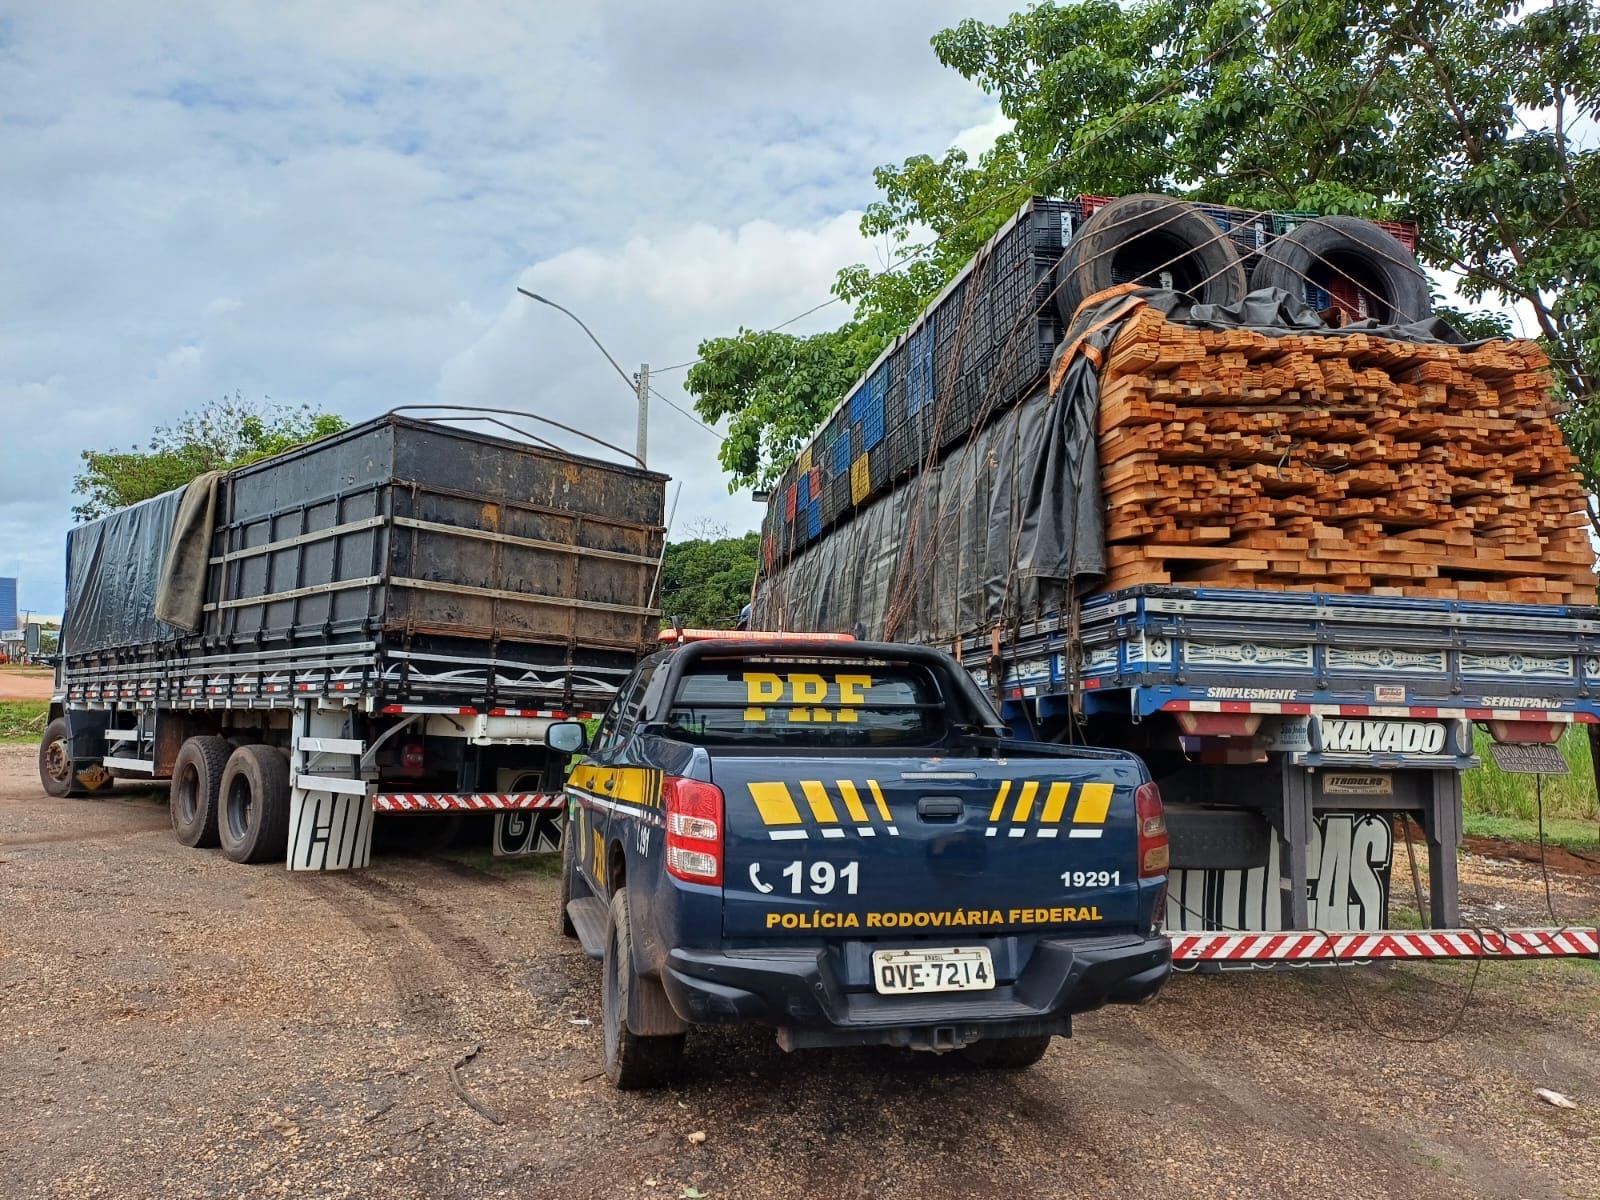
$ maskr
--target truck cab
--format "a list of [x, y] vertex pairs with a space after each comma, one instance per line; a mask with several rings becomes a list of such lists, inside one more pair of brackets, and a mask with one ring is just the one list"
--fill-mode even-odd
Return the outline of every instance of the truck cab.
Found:
[[568, 781], [561, 926], [602, 963], [606, 1072], [619, 1088], [649, 1087], [671, 1074], [690, 1025], [749, 1023], [771, 1027], [783, 1048], [882, 1044], [961, 1055], [987, 1066], [1030, 1066], [1083, 1010], [1150, 999], [1169, 974], [1171, 947], [1161, 931], [1168, 851], [1159, 795], [1140, 759], [1128, 753], [1019, 743], [955, 659], [930, 648], [852, 640], [736, 634], [729, 638], [686, 640], [646, 659], [626, 681]]

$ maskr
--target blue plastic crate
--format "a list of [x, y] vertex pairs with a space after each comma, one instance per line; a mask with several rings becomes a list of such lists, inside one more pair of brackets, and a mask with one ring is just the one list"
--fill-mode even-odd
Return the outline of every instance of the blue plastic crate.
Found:
[[813, 539], [820, 537], [821, 523], [820, 506], [812, 505], [806, 508], [806, 524], [808, 536]]
[[925, 405], [931, 402], [933, 394], [933, 337], [929, 322], [925, 321], [913, 331], [906, 347], [907, 363], [907, 413], [914, 415], [920, 412]]
[[851, 450], [851, 439], [847, 428], [830, 448], [830, 465], [832, 474], [836, 477], [842, 476], [847, 477], [854, 457]]

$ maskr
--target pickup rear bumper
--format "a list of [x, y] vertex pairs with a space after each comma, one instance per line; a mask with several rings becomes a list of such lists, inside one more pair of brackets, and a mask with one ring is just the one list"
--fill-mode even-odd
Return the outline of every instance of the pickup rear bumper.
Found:
[[[690, 1024], [749, 1023], [776, 1027], [784, 1047], [885, 1044], [946, 1051], [986, 1038], [1070, 1033], [1072, 1015], [1113, 1003], [1142, 1003], [1157, 994], [1172, 969], [1169, 939], [1124, 936], [1088, 939], [1038, 937], [1014, 978], [989, 991], [916, 995], [878, 995], [860, 964], [869, 961], [871, 948], [892, 948], [882, 943], [848, 943], [800, 949], [768, 948], [728, 951], [672, 949], [661, 973], [661, 983], [675, 1011]], [[997, 966], [1011, 948], [991, 942]]]

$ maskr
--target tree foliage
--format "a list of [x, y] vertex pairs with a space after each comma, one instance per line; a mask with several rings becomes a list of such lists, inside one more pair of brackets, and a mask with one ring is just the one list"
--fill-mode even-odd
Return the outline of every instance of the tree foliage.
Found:
[[758, 562], [759, 534], [754, 532], [729, 538], [720, 527], [707, 527], [697, 531], [699, 536], [667, 544], [662, 571], [662, 608], [668, 618], [679, 618], [686, 627], [732, 629], [742, 608], [749, 600]]
[[[1573, 413], [1564, 423], [1591, 490], [1600, 484], [1600, 410], [1591, 409], [1600, 375], [1600, 12], [1584, 0], [1560, 0], [1536, 9], [1500, 0], [1131, 0], [1046, 1], [995, 25], [970, 19], [933, 37], [936, 56], [996, 99], [1014, 127], [975, 162], [955, 148], [936, 158], [921, 154], [875, 172], [881, 197], [867, 208], [861, 230], [888, 245], [896, 265], [884, 272], [857, 265], [840, 273], [834, 292], [855, 305], [853, 328], [883, 341], [903, 330], [957, 270], [1029, 195], [1158, 191], [1251, 208], [1302, 209], [1417, 222], [1423, 263], [1454, 275], [1468, 302], [1524, 303], [1532, 313]], [[790, 409], [778, 394], [762, 416], [791, 431], [828, 403]], [[818, 388], [838, 373], [821, 361], [837, 348], [818, 335], [808, 388]], [[801, 442], [789, 431], [775, 444], [753, 443], [740, 463], [747, 472], [762, 453]], [[1482, 313], [1457, 314], [1476, 336], [1505, 327]], [[731, 401], [768, 392], [758, 366]], [[781, 463], [759, 467], [768, 478]]]
[[686, 387], [695, 398], [695, 407], [708, 422], [727, 418], [727, 434], [720, 451], [720, 461], [730, 475], [729, 491], [770, 485], [803, 447], [804, 442], [887, 341], [861, 324], [851, 323], [840, 329], [808, 337], [778, 332], [741, 329], [736, 336], [710, 339], [699, 345], [700, 360], [687, 372]]
[[231, 397], [225, 396], [181, 417], [172, 425], [158, 427], [144, 449], [81, 451], [84, 468], [74, 479], [74, 491], [86, 498], [73, 509], [78, 520], [90, 520], [181, 486], [207, 471], [233, 468], [336, 433], [346, 427], [344, 419], [334, 414], [314, 412], [307, 404], [296, 407], [246, 400], [237, 392]]

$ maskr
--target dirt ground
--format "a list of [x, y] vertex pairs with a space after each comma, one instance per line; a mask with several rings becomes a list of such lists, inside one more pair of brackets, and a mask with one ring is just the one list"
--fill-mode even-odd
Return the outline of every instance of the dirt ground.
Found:
[[52, 696], [54, 673], [48, 668], [24, 667], [5, 665], [0, 667], [0, 700], [48, 700]]
[[[555, 879], [548, 871], [462, 858], [387, 858], [355, 876], [314, 876], [238, 866], [174, 842], [159, 791], [86, 801], [46, 799], [35, 783], [31, 747], [0, 745], [0, 1195], [8, 1197], [604, 1197], [608, 1198], [967, 1197], [1600, 1197], [1600, 965], [1574, 963], [1426, 965], [1178, 977], [1151, 1006], [1092, 1013], [1032, 1071], [978, 1074], [932, 1058], [874, 1052], [785, 1054], [759, 1030], [694, 1032], [682, 1082], [659, 1095], [618, 1095], [598, 1073], [598, 970], [554, 930]], [[1538, 918], [1546, 903], [1536, 867], [1469, 857], [1464, 865], [1466, 905], [1503, 923]], [[1550, 900], [1565, 921], [1596, 921], [1600, 880], [1556, 873]], [[1573, 1111], [1539, 1102], [1541, 1086], [1573, 1098]]]

